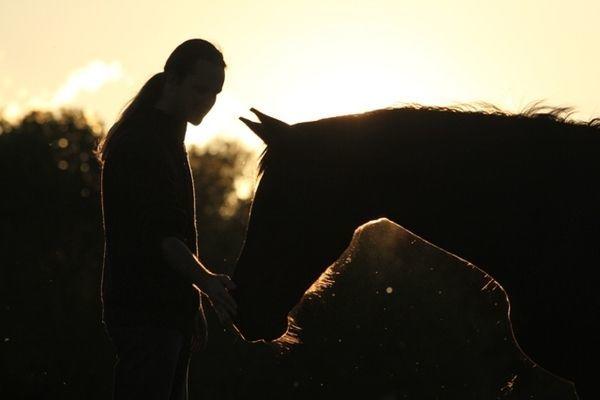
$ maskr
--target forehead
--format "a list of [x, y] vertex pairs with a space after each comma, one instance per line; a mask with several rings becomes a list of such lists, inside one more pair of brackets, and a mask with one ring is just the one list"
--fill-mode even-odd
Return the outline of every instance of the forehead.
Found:
[[220, 89], [224, 82], [224, 69], [220, 66], [214, 64], [204, 60], [197, 60], [193, 67], [190, 71], [186, 78], [190, 84], [200, 84]]

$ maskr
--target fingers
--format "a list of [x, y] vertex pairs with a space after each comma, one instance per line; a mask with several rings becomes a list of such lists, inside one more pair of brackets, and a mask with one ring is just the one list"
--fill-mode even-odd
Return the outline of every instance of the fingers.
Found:
[[223, 275], [219, 275], [219, 277], [221, 280], [221, 281], [228, 290], [232, 290], [236, 288], [236, 286], [235, 284], [228, 275], [222, 274]]
[[222, 325], [232, 325], [232, 318], [237, 314], [237, 305], [233, 297], [229, 294], [228, 290], [236, 288], [235, 284], [231, 281], [230, 277], [224, 274], [217, 274], [212, 276], [212, 282], [208, 285], [206, 294], [207, 294]]
[[215, 296], [215, 298], [212, 303], [213, 303], [213, 307], [222, 325], [232, 325], [232, 319], [236, 314], [236, 306], [235, 301], [231, 298], [227, 292], [224, 291], [220, 294]]
[[236, 288], [235, 284], [233, 282], [229, 276], [224, 274], [218, 275], [218, 277], [225, 289], [224, 291], [220, 293], [220, 299], [224, 304], [227, 309], [231, 315], [235, 315], [237, 311], [237, 305], [232, 297], [227, 290], [232, 290]]
[[220, 307], [215, 307], [215, 313], [216, 313], [221, 325], [228, 326], [233, 324], [231, 317], [228, 312], [224, 309]]
[[221, 325], [226, 326], [228, 326], [232, 324], [232, 321], [230, 317], [226, 314], [219, 314], [219, 318]]
[[221, 292], [223, 293], [218, 294], [216, 299], [219, 307], [223, 309], [225, 311], [231, 316], [235, 316], [237, 312], [237, 305], [231, 296], [226, 292]]

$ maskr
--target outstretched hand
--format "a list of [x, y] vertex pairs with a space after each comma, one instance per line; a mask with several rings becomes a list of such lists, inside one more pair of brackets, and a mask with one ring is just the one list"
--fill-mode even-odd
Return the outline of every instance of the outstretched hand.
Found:
[[236, 315], [237, 310], [237, 306], [234, 300], [228, 291], [235, 289], [235, 285], [229, 276], [224, 274], [215, 274], [211, 273], [207, 277], [201, 289], [208, 297], [222, 325], [231, 325], [233, 317]]

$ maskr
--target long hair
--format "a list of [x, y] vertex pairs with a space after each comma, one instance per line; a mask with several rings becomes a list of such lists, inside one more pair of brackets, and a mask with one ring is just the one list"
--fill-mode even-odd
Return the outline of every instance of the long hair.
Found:
[[126, 103], [117, 120], [102, 139], [98, 143], [93, 153], [99, 163], [103, 164], [111, 148], [118, 142], [118, 138], [125, 132], [121, 127], [128, 121], [142, 111], [151, 107], [158, 101], [162, 93], [167, 74], [174, 76], [178, 83], [192, 70], [197, 60], [204, 60], [225, 68], [225, 64], [222, 53], [211, 43], [202, 39], [191, 39], [182, 43], [173, 50], [166, 62], [163, 71], [155, 74], [146, 82], [135, 96]]

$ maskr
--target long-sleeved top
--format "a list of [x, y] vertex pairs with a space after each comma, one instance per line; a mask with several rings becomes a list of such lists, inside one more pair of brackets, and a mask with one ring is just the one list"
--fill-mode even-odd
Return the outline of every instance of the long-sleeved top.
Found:
[[193, 254], [197, 256], [197, 234], [195, 222], [195, 203], [193, 179], [184, 142], [186, 123], [153, 107], [143, 111], [120, 127], [121, 131], [107, 154], [101, 173], [101, 186], [105, 244], [101, 287], [102, 297], [102, 319], [105, 324], [119, 326], [157, 326], [177, 329], [185, 335], [191, 334], [198, 313], [203, 316], [201, 299], [198, 291], [167, 263], [161, 249], [161, 239], [170, 236], [177, 237], [185, 243]]

